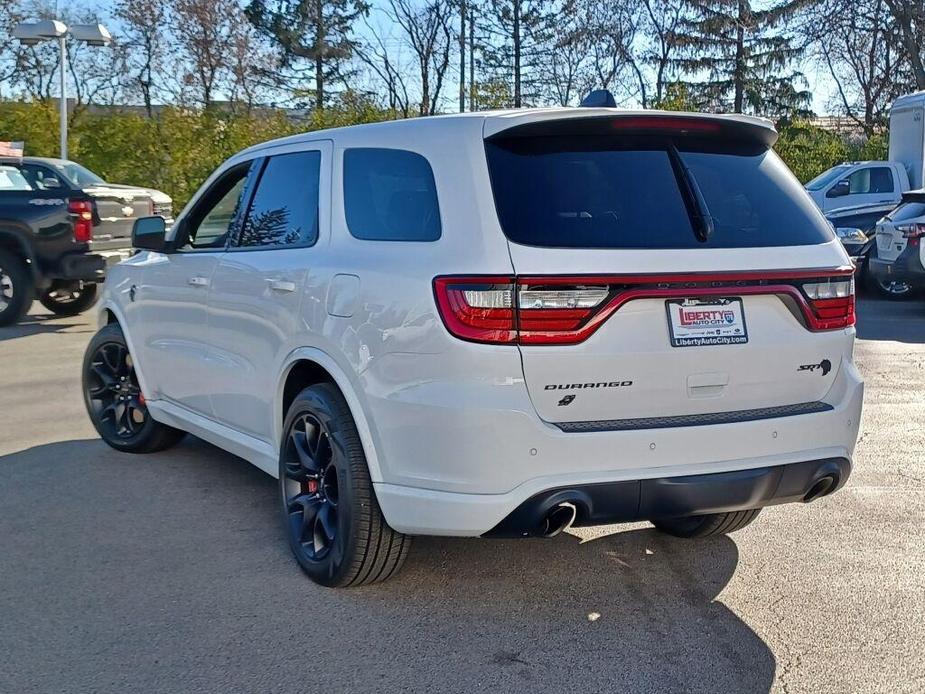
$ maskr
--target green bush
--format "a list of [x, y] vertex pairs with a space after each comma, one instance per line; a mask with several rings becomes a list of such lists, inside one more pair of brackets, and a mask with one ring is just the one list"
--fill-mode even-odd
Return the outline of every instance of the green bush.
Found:
[[[79, 162], [109, 181], [158, 188], [172, 196], [175, 210], [179, 210], [207, 177], [222, 161], [250, 145], [301, 132], [392, 118], [394, 114], [375, 108], [365, 101], [348, 98], [344, 98], [339, 106], [297, 121], [288, 118], [283, 111], [268, 110], [245, 114], [236, 114], [215, 110], [193, 110], [171, 107], [162, 108], [152, 118], [133, 112], [89, 113], [83, 110], [72, 114], [69, 129], [69, 158]], [[25, 140], [26, 155], [58, 157], [58, 115], [55, 103], [35, 102], [0, 102], [0, 140]]]
[[[296, 121], [277, 110], [262, 110], [247, 114], [234, 114], [217, 110], [193, 110], [167, 106], [150, 118], [135, 112], [90, 113], [84, 109], [72, 114], [69, 132], [69, 156], [112, 182], [159, 188], [172, 196], [176, 210], [180, 209], [206, 178], [222, 161], [245, 147], [275, 138], [302, 132], [396, 118], [396, 113], [378, 108], [366, 99], [347, 93], [336, 106]], [[851, 139], [817, 127], [804, 120], [783, 125], [775, 149], [801, 181], [805, 182], [839, 162], [863, 159], [886, 159], [887, 134], [879, 134], [867, 139]], [[0, 140], [25, 140], [27, 154], [35, 156], [58, 156], [58, 116], [55, 103], [46, 102], [0, 102]], [[687, 97], [683, 91], [669, 90], [669, 97], [663, 107], [682, 107]]]

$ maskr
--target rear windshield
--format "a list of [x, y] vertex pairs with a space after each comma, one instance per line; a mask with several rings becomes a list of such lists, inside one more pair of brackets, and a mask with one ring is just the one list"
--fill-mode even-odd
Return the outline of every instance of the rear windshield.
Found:
[[507, 237], [515, 243], [548, 247], [599, 248], [725, 248], [820, 244], [834, 238], [828, 224], [787, 168], [773, 152], [760, 147], [719, 148], [703, 141], [697, 146], [678, 141], [678, 154], [688, 170], [713, 220], [714, 230], [706, 241], [698, 240], [669, 153], [670, 142], [651, 139], [586, 136], [516, 137], [486, 142], [487, 158], [499, 221]]
[[919, 217], [925, 216], [925, 203], [921, 202], [910, 201], [900, 205], [892, 212], [888, 215], [888, 219], [894, 222], [898, 222], [907, 221]]

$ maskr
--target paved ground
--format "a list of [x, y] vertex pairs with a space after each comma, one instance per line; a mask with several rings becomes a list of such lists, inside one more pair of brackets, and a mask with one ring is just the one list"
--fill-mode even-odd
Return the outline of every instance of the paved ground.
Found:
[[309, 583], [290, 560], [277, 519], [274, 482], [246, 463], [192, 438], [170, 452], [142, 458], [117, 454], [98, 441], [84, 414], [78, 383], [79, 360], [92, 329], [87, 318], [55, 320], [35, 313], [24, 326], [0, 331], [0, 692], [386, 691], [805, 692], [925, 691], [925, 302], [898, 304], [866, 300], [860, 306], [858, 358], [868, 384], [864, 429], [853, 476], [844, 491], [809, 507], [789, 506], [766, 510], [757, 523], [732, 537], [692, 544], [663, 538], [644, 526], [615, 526], [544, 541], [417, 540], [401, 577], [384, 586], [344, 591], [323, 590]]

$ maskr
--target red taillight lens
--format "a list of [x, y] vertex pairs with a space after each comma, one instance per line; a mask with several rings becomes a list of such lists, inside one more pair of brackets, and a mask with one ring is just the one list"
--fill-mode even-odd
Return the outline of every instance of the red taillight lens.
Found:
[[621, 306], [633, 300], [720, 296], [776, 295], [797, 301], [806, 329], [817, 331], [841, 329], [855, 324], [855, 304], [853, 268], [838, 268], [830, 278], [815, 271], [772, 271], [745, 273], [713, 273], [705, 274], [587, 277], [564, 276], [530, 277], [491, 276], [439, 277], [434, 280], [434, 290], [441, 317], [450, 333], [464, 340], [496, 344], [549, 345], [577, 344], [588, 338]]
[[855, 291], [853, 278], [835, 277], [827, 280], [803, 283], [802, 287], [812, 313], [806, 317], [810, 320], [810, 328], [814, 330], [830, 330], [844, 328], [854, 325], [856, 320], [855, 311]]
[[917, 243], [925, 234], [925, 224], [919, 223], [911, 223], [913, 224], [897, 225], [897, 228], [907, 240], [908, 239], [913, 243]]
[[88, 242], [92, 240], [93, 234], [93, 209], [91, 201], [77, 200], [72, 200], [68, 202], [68, 211], [73, 217], [73, 233], [75, 242]]
[[447, 329], [455, 336], [470, 341], [504, 344], [516, 342], [515, 313], [513, 304], [514, 287], [512, 277], [466, 277], [462, 278], [437, 278], [434, 283], [437, 303]]

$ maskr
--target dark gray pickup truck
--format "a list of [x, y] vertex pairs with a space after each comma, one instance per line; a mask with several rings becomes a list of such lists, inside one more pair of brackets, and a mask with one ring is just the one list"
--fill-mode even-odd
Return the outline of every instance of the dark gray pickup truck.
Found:
[[106, 266], [130, 255], [130, 242], [116, 243], [121, 248], [93, 249], [94, 228], [100, 226], [99, 210], [92, 194], [84, 190], [60, 187], [47, 189], [30, 182], [17, 165], [0, 163], [0, 326], [12, 324], [20, 320], [28, 310], [34, 298], [56, 314], [73, 315], [89, 308], [96, 300], [97, 284], [104, 279]]

